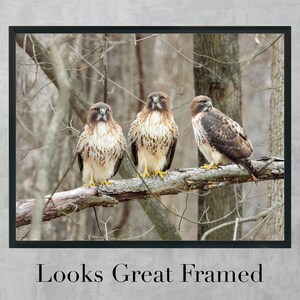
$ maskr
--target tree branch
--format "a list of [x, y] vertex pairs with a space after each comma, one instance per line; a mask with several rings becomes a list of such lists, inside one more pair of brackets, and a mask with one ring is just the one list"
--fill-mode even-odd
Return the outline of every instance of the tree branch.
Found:
[[[47, 221], [65, 215], [71, 214], [89, 207], [100, 206], [116, 206], [119, 202], [133, 200], [137, 199], [142, 200], [147, 199], [151, 194], [140, 178], [130, 178], [132, 179], [117, 180], [108, 188], [100, 188], [102, 189], [81, 187], [73, 190], [55, 193], [43, 213], [43, 221]], [[204, 191], [236, 183], [240, 183], [252, 181], [251, 176], [245, 171], [235, 165], [223, 166], [218, 170], [211, 170], [207, 171], [199, 168], [179, 169], [168, 173], [162, 181], [158, 176], [154, 176], [144, 179], [147, 185], [155, 196], [181, 193], [197, 189]], [[275, 161], [271, 163], [258, 161], [252, 161], [253, 165], [259, 170], [259, 175], [260, 181], [269, 180], [284, 179], [284, 161]], [[16, 204], [16, 226], [19, 227], [31, 223], [32, 208], [34, 204], [35, 199], [19, 199]], [[45, 205], [49, 199], [49, 195], [44, 198]]]
[[[248, 217], [242, 218], [236, 218], [236, 220], [220, 224], [220, 225], [214, 227], [207, 231], [202, 235], [201, 240], [206, 240], [208, 235], [215, 231], [216, 231], [227, 226], [235, 224], [240, 224], [253, 221], [259, 221], [257, 220], [266, 218], [274, 213], [276, 210], [284, 205], [284, 201], [283, 200], [272, 204], [272, 206], [261, 212], [256, 215]], [[232, 239], [235, 240], [235, 239], [236, 238]]]
[[[31, 35], [31, 39], [27, 39], [25, 46], [24, 43], [24, 34], [16, 34], [16, 41], [19, 46], [24, 49], [29, 56], [34, 59], [35, 62], [38, 63], [41, 68], [47, 77], [52, 81], [54, 85], [58, 88], [58, 83], [57, 79], [48, 49], [44, 47], [34, 35]], [[84, 97], [77, 85], [73, 82], [71, 78], [69, 79], [71, 86], [71, 92], [72, 92], [70, 104], [80, 118], [82, 122], [86, 122], [86, 115], [88, 108], [88, 101]]]

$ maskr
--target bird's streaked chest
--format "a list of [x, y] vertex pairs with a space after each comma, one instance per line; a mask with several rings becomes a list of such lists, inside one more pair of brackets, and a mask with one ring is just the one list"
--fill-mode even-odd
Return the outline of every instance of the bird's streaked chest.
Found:
[[117, 132], [113, 131], [106, 123], [101, 122], [92, 130], [86, 128], [85, 133], [81, 138], [81, 142], [83, 146], [82, 156], [85, 158], [100, 159], [108, 159], [119, 155], [117, 154], [122, 151], [122, 143], [118, 137]]
[[201, 144], [207, 144], [208, 142], [208, 138], [204, 129], [201, 122], [202, 116], [201, 112], [194, 117], [192, 119], [192, 124], [196, 141], [199, 147], [200, 147]]
[[141, 125], [140, 128], [140, 135], [139, 139], [141, 144], [143, 145], [140, 146], [154, 146], [154, 144], [158, 145], [162, 145], [167, 144], [169, 143], [172, 137], [172, 131], [169, 122], [164, 119], [161, 113], [155, 111], [150, 114], [149, 115]]

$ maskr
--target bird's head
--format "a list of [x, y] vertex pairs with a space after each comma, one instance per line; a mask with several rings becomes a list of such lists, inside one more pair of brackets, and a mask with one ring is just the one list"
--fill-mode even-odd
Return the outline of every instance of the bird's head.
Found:
[[147, 108], [151, 110], [164, 111], [169, 110], [170, 103], [170, 99], [168, 95], [162, 92], [153, 92], [148, 96], [147, 107]]
[[101, 102], [94, 104], [89, 108], [88, 117], [88, 123], [90, 124], [94, 124], [100, 122], [106, 122], [112, 119], [112, 114], [111, 107], [105, 103]]
[[196, 116], [198, 113], [203, 112], [208, 112], [212, 109], [213, 105], [212, 106], [212, 101], [209, 97], [201, 95], [196, 97], [192, 100], [191, 109], [191, 111], [192, 117]]

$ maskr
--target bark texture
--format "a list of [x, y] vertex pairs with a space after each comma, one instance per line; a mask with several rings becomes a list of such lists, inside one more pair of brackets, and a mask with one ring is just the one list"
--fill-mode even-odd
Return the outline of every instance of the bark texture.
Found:
[[[241, 125], [241, 80], [239, 64], [231, 62], [237, 62], [239, 59], [238, 34], [200, 34], [194, 36], [194, 61], [196, 62], [194, 68], [194, 82], [196, 95], [205, 95], [211, 98], [214, 106], [230, 117]], [[207, 210], [208, 219], [218, 219], [234, 209], [237, 204], [236, 194], [233, 186], [230, 186], [212, 191], [207, 196], [199, 196], [198, 214], [200, 218]], [[208, 238], [212, 240], [231, 240], [234, 232], [234, 226], [229, 226], [211, 234]], [[210, 229], [212, 225], [198, 226], [198, 238], [200, 239], [204, 232]], [[235, 218], [242, 214], [242, 208], [238, 207], [239, 213], [232, 214], [225, 221], [235, 220]], [[199, 165], [203, 165], [207, 161], [199, 151]]]
[[[273, 47], [272, 73], [271, 77], [272, 83], [272, 90], [270, 102], [270, 125], [269, 129], [270, 133], [269, 144], [270, 155], [284, 156], [284, 59], [283, 55], [284, 51], [284, 37], [281, 37]], [[269, 220], [268, 225], [268, 232], [267, 236], [268, 240], [284, 240], [284, 207], [282, 207], [276, 211]], [[270, 205], [284, 200], [284, 180], [269, 182], [269, 199]], [[277, 37], [275, 34], [274, 41]]]
[[[149, 206], [156, 209], [156, 205], [152, 205], [151, 202], [156, 202], [158, 206], [162, 206], [156, 197], [163, 195], [177, 194], [188, 191], [199, 189], [204, 192], [215, 189], [222, 188], [240, 182], [247, 182], [252, 180], [251, 176], [245, 171], [234, 165], [230, 165], [218, 170], [214, 170], [206, 171], [202, 169], [180, 169], [176, 171], [169, 172], [167, 176], [162, 180], [158, 177], [154, 176], [147, 178], [143, 181], [139, 178], [134, 178], [115, 181], [109, 188], [100, 188], [102, 189], [81, 187], [73, 190], [55, 193], [50, 200], [49, 195], [44, 198], [44, 205], [43, 220], [46, 221], [82, 210], [89, 207], [98, 206], [115, 206], [124, 201], [139, 199], [141, 203], [152, 197], [150, 204], [146, 204], [145, 209]], [[284, 161], [276, 161], [269, 163], [253, 161], [254, 166], [258, 168], [262, 168], [260, 172], [260, 180], [274, 180], [284, 178]], [[17, 201], [17, 211], [16, 226], [22, 226], [30, 223], [32, 210], [35, 200], [33, 199], [21, 199]], [[225, 200], [219, 199], [219, 205]], [[177, 214], [178, 218], [183, 216]]]

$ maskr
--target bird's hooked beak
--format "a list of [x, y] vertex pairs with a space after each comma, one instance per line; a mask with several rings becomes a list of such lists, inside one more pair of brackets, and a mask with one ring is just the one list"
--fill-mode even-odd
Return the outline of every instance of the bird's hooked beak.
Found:
[[99, 110], [100, 115], [104, 116], [106, 113], [107, 109], [105, 107], [101, 107]]
[[153, 103], [157, 104], [159, 101], [159, 96], [157, 95], [155, 96], [153, 96], [152, 99], [153, 99]]
[[211, 101], [209, 100], [207, 100], [201, 104], [202, 108], [201, 111], [206, 112], [210, 111], [213, 106]]
[[212, 102], [211, 101], [207, 101], [206, 105], [209, 109], [212, 108]]
[[105, 107], [100, 107], [99, 109], [99, 113], [97, 117], [97, 121], [102, 121], [100, 120], [108, 121], [107, 108]]
[[157, 109], [161, 110], [163, 108], [162, 105], [161, 101], [160, 100], [160, 95], [153, 95], [152, 98], [151, 106], [150, 106], [152, 110]]

